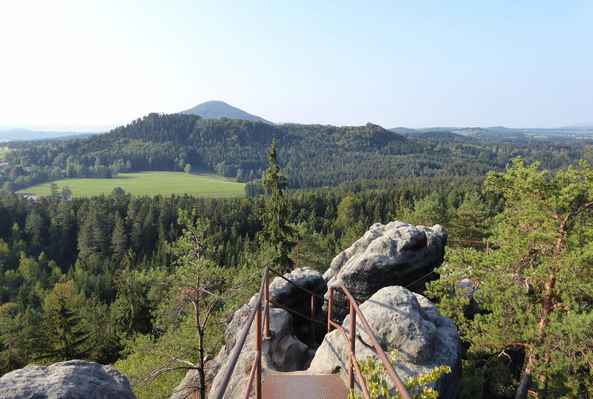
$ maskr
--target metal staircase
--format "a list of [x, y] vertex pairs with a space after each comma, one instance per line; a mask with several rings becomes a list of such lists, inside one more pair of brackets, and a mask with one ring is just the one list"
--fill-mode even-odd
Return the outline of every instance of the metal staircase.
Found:
[[292, 372], [290, 373], [272, 373], [265, 376], [263, 380], [262, 391], [262, 395], [264, 399], [280, 398], [295, 399], [346, 399], [348, 391], [343, 381], [338, 375], [332, 374], [327, 375], [319, 374], [308, 374], [305, 372]]
[[[268, 372], [262, 377], [262, 338], [271, 338], [269, 322], [269, 309], [272, 302], [269, 296], [269, 271], [273, 272], [294, 286], [310, 295], [311, 310], [314, 309], [315, 298], [320, 296], [296, 284], [267, 266], [263, 276], [255, 307], [251, 312], [230, 355], [228, 366], [223, 377], [223, 381], [216, 392], [211, 392], [208, 398], [223, 399], [228, 384], [234, 372], [237, 361], [242, 351], [254, 319], [256, 324], [256, 355], [245, 390], [244, 398], [271, 399], [347, 399], [349, 391], [358, 388], [365, 399], [371, 399], [366, 381], [362, 374], [355, 354], [357, 319], [369, 338], [373, 350], [385, 368], [388, 377], [403, 399], [412, 399], [377, 340], [374, 332], [359, 308], [357, 302], [345, 286], [340, 284], [335, 287], [329, 287], [327, 327], [328, 332], [335, 328], [340, 331], [349, 344], [349, 369], [348, 388], [337, 374], [312, 374], [305, 371], [299, 372]], [[338, 288], [345, 296], [349, 304], [350, 324], [348, 330], [332, 319], [333, 302], [334, 292]], [[312, 314], [309, 320], [317, 322]]]

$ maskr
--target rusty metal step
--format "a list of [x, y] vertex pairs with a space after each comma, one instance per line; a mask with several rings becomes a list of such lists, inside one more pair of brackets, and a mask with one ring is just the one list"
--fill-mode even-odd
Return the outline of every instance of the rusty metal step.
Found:
[[273, 373], [265, 376], [262, 386], [262, 393], [263, 399], [347, 399], [348, 391], [344, 383], [338, 375], [329, 374], [324, 375], [297, 373]]

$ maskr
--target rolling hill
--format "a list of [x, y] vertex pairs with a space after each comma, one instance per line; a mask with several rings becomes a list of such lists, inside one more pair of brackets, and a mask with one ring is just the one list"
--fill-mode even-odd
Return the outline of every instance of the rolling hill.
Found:
[[361, 126], [348, 126], [285, 124], [276, 125], [263, 122], [224, 118], [210, 119], [184, 113], [171, 114], [151, 114], [107, 133], [80, 140], [65, 140], [19, 143], [12, 143], [6, 159], [9, 165], [0, 171], [0, 185], [11, 191], [22, 189], [40, 183], [67, 178], [112, 177], [120, 173], [151, 171], [181, 171], [189, 167], [194, 172], [215, 174], [243, 182], [250, 182], [260, 178], [267, 165], [267, 151], [274, 138], [277, 142], [279, 159], [290, 186], [296, 188], [332, 186], [360, 181], [415, 176], [483, 176], [488, 170], [504, 168], [512, 157], [521, 156], [529, 160], [542, 160], [544, 167], [556, 168], [582, 156], [582, 142], [537, 140], [503, 128], [466, 128], [398, 129], [397, 133], [371, 123]]

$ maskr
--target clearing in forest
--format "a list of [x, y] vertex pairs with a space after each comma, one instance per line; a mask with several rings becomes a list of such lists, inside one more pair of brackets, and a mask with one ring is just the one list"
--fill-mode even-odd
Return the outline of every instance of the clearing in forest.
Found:
[[55, 183], [60, 191], [64, 187], [69, 187], [75, 197], [86, 197], [112, 193], [115, 188], [120, 187], [127, 192], [139, 196], [146, 195], [150, 196], [157, 195], [188, 194], [196, 196], [221, 198], [244, 196], [244, 184], [228, 180], [220, 176], [212, 175], [189, 174], [181, 172], [160, 172], [119, 173], [115, 178], [81, 178], [65, 179], [40, 184], [20, 190], [21, 193], [29, 193], [39, 196], [46, 196], [50, 194], [50, 185]]

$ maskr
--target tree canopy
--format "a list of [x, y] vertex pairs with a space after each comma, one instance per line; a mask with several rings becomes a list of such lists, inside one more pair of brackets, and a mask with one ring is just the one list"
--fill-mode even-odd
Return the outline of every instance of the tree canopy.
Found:
[[[485, 183], [485, 191], [502, 197], [504, 209], [495, 218], [490, 239], [494, 248], [487, 251], [472, 249], [450, 250], [445, 264], [439, 269], [440, 279], [433, 283], [432, 291], [441, 301], [441, 307], [458, 321], [473, 353], [482, 352], [507, 356], [510, 363], [517, 364], [516, 398], [526, 397], [528, 390], [534, 390], [541, 397], [582, 397], [593, 390], [593, 271], [591, 264], [593, 249], [593, 169], [589, 163], [583, 162], [554, 173], [541, 169], [538, 163], [527, 164], [518, 158], [502, 173], [489, 173]], [[467, 306], [474, 300], [480, 311], [468, 317]], [[471, 287], [460, 283], [463, 279], [471, 281]]]

